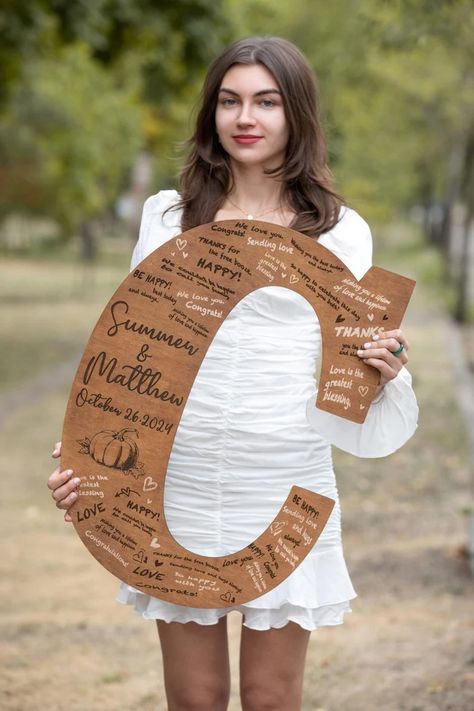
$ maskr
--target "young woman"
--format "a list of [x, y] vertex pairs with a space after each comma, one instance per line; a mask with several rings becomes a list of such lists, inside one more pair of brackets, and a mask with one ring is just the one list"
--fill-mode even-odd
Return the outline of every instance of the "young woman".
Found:
[[[279, 287], [264, 287], [249, 295], [231, 312], [214, 339], [191, 392], [171, 453], [165, 487], [166, 517], [171, 532], [185, 548], [207, 555], [220, 555], [240, 549], [262, 532], [279, 509], [292, 482], [338, 500], [329, 444], [361, 456], [384, 456], [401, 446], [416, 429], [417, 405], [406, 368], [408, 343], [401, 330], [386, 332], [359, 351], [359, 357], [380, 371], [379, 391], [362, 426], [315, 409], [315, 366], [321, 349], [320, 328], [311, 306], [295, 292]], [[255, 38], [238, 41], [213, 62], [205, 81], [200, 112], [181, 179], [181, 195], [170, 189], [147, 199], [132, 268], [165, 241], [192, 227], [215, 220], [259, 218], [300, 231], [329, 248], [360, 279], [371, 265], [371, 234], [366, 222], [344, 203], [332, 188], [326, 149], [319, 121], [314, 75], [297, 47], [280, 38]], [[319, 626], [340, 624], [355, 594], [343, 558], [340, 529], [340, 511], [338, 503], [314, 549], [288, 579], [268, 593], [238, 608], [243, 614], [240, 669], [243, 711], [295, 711], [301, 707], [305, 655], [310, 632]], [[204, 610], [175, 605], [152, 598], [122, 583], [118, 600], [132, 604], [143, 617], [157, 620], [163, 656], [166, 691], [170, 711], [186, 710], [219, 711], [227, 708], [230, 684], [225, 610]], [[57, 468], [47, 482], [58, 507], [66, 510], [75, 502], [78, 480]], [[60, 456], [59, 443], [52, 456]]]

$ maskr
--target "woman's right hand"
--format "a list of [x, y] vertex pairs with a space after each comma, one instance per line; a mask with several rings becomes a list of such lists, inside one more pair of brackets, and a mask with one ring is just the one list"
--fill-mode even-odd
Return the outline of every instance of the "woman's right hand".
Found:
[[[67, 522], [72, 522], [72, 519], [67, 510], [74, 504], [78, 497], [76, 490], [79, 485], [81, 480], [78, 478], [73, 478], [73, 471], [69, 469], [61, 472], [59, 465], [51, 475], [48, 480], [47, 485], [52, 493], [52, 497], [56, 504], [56, 508], [66, 509], [64, 520]], [[52, 453], [52, 457], [56, 459], [61, 456], [61, 442], [57, 442]]]

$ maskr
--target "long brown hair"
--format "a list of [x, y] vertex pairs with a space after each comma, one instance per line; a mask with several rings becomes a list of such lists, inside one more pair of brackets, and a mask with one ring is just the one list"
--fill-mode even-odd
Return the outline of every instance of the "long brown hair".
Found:
[[218, 94], [224, 75], [235, 64], [261, 64], [273, 75], [281, 91], [285, 114], [289, 127], [289, 138], [283, 164], [266, 173], [283, 181], [285, 188], [285, 196], [295, 213], [291, 228], [313, 237], [329, 230], [336, 224], [343, 199], [333, 190], [331, 173], [327, 164], [327, 148], [319, 118], [319, 109], [315, 77], [303, 54], [291, 42], [275, 37], [256, 37], [237, 41], [216, 58], [209, 68], [202, 90], [200, 107], [193, 136], [188, 140], [189, 154], [180, 176], [181, 200], [178, 206], [183, 209], [182, 226], [184, 230], [212, 221], [232, 186], [232, 176], [229, 157], [217, 139], [215, 117]]

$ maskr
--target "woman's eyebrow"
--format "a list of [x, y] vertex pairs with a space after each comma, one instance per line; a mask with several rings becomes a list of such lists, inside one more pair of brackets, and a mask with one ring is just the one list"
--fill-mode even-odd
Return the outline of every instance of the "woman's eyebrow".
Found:
[[[270, 94], [276, 94], [281, 95], [281, 92], [277, 89], [273, 88], [271, 89], [267, 89], [261, 90], [255, 93], [254, 96], [258, 96]], [[221, 92], [225, 92], [235, 96], [239, 96], [238, 92], [235, 91], [231, 89], [225, 87], [221, 87], [219, 90], [219, 94]]]

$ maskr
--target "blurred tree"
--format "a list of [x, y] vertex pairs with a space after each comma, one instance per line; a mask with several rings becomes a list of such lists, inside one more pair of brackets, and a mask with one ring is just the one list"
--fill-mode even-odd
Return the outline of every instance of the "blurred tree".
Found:
[[465, 155], [465, 163], [463, 169], [463, 175], [460, 193], [465, 207], [463, 223], [461, 227], [462, 231], [459, 258], [459, 268], [454, 277], [456, 282], [456, 298], [454, 308], [454, 318], [461, 323], [466, 323], [470, 318], [470, 288], [473, 280], [472, 267], [472, 244], [474, 232], [474, 123], [471, 123], [471, 130]]
[[60, 226], [65, 237], [81, 232], [84, 257], [90, 259], [94, 256], [91, 222], [109, 207], [121, 187], [125, 172], [130, 166], [141, 144], [141, 111], [138, 104], [139, 82], [129, 77], [124, 86], [111, 73], [97, 67], [86, 45], [76, 45], [57, 51], [55, 58], [31, 62], [23, 66], [23, 79], [14, 92], [0, 128], [0, 215], [12, 211], [25, 211], [54, 218]]
[[227, 24], [222, 7], [222, 0], [28, 0], [6, 0], [0, 7], [0, 74], [1, 100], [5, 100], [8, 88], [20, 77], [22, 64], [33, 57], [44, 56], [59, 47], [81, 42], [90, 47], [92, 57], [105, 66], [115, 65], [125, 55], [132, 53], [142, 62], [147, 79], [146, 86], [147, 94], [155, 99], [168, 95], [190, 80], [195, 74], [221, 47]]
[[403, 108], [418, 119], [418, 133], [423, 139], [423, 152], [417, 154], [417, 169], [424, 187], [425, 198], [442, 203], [446, 214], [439, 234], [432, 236], [441, 243], [445, 242], [450, 210], [460, 195], [469, 140], [472, 129], [474, 102], [474, 46], [472, 39], [474, 32], [474, 9], [470, 0], [405, 0], [396, 4], [382, 4], [376, 0], [367, 0], [365, 5], [367, 24], [378, 38], [372, 60], [373, 70], [398, 95], [405, 99]]
[[469, 243], [473, 233], [474, 193], [472, 189], [472, 159], [474, 123], [474, 7], [469, 0], [403, 0], [396, 4], [382, 4], [376, 0], [365, 0], [367, 25], [378, 35], [373, 58], [373, 70], [403, 102], [403, 107], [418, 139], [412, 154], [412, 168], [418, 177], [418, 189], [412, 197], [424, 206], [425, 216], [424, 223], [427, 237], [444, 251], [445, 275], [454, 283], [456, 298], [455, 316], [461, 321], [467, 319], [467, 280], [474, 278], [468, 265]]
[[[2, 155], [0, 213], [20, 209], [50, 214], [58, 219], [65, 234], [75, 230], [82, 219], [101, 213], [115, 196], [140, 144], [158, 154], [161, 174], [175, 173], [175, 166], [171, 167], [170, 144], [183, 135], [189, 115], [190, 93], [197, 93], [193, 82], [206, 62], [220, 49], [226, 27], [221, 0], [29, 0], [9, 0], [0, 6], [0, 148]], [[84, 245], [90, 245], [91, 224], [83, 220], [81, 230]]]

